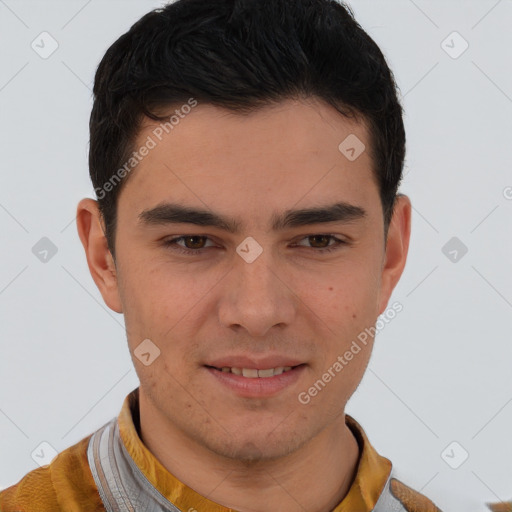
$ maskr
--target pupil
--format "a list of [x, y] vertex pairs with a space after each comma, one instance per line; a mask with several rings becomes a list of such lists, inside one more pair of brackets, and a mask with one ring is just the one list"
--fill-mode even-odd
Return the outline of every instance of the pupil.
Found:
[[325, 242], [328, 237], [325, 235], [315, 235], [310, 238], [317, 239], [322, 238], [324, 241]]
[[[192, 237], [188, 237], [189, 242], [191, 240], [197, 239], [195, 240], [199, 239], [202, 239], [202, 237], [198, 236], [194, 236]], [[194, 244], [192, 241], [193, 248], [199, 248], [195, 246], [198, 244]], [[200, 242], [199, 245], [201, 245]]]

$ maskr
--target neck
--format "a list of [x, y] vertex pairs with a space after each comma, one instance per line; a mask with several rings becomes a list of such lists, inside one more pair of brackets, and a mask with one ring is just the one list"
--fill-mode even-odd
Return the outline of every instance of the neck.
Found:
[[167, 470], [183, 483], [208, 499], [229, 508], [246, 512], [260, 512], [267, 511], [271, 502], [273, 510], [286, 510], [290, 512], [331, 512], [347, 494], [356, 474], [360, 454], [356, 439], [345, 423], [345, 413], [340, 414], [330, 425], [297, 451], [280, 459], [260, 461], [249, 464], [219, 456], [193, 440], [161, 418], [148, 401], [140, 394], [140, 436], [145, 445]]

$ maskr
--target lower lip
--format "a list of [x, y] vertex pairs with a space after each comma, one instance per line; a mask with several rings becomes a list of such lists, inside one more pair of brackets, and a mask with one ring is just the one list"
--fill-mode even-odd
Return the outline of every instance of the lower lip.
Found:
[[307, 365], [303, 364], [293, 368], [286, 372], [272, 377], [254, 378], [248, 378], [228, 372], [223, 372], [210, 367], [205, 367], [211, 375], [224, 385], [232, 390], [240, 396], [250, 398], [254, 398], [269, 397], [278, 393], [297, 382]]

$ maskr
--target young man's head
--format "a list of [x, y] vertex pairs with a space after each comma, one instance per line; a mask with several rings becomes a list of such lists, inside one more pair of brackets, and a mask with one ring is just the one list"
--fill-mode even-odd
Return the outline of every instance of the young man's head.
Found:
[[233, 460], [275, 459], [293, 453], [344, 420], [343, 409], [364, 375], [373, 345], [372, 337], [358, 341], [384, 310], [405, 265], [410, 233], [410, 200], [396, 193], [401, 179], [405, 147], [404, 127], [394, 79], [380, 50], [343, 5], [331, 0], [180, 0], [147, 14], [110, 47], [97, 69], [94, 88], [95, 99], [90, 124], [90, 172], [98, 200], [84, 199], [79, 203], [77, 223], [92, 275], [108, 307], [124, 315], [129, 346], [140, 381], [141, 413], [194, 447]]

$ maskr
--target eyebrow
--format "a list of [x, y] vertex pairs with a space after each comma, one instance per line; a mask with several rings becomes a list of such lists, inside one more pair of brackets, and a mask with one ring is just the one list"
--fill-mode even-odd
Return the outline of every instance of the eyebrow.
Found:
[[[153, 208], [142, 211], [138, 216], [139, 224], [148, 225], [164, 225], [182, 223], [192, 224], [205, 227], [215, 227], [233, 234], [240, 233], [242, 225], [239, 221], [210, 211], [186, 206], [176, 203], [165, 202]], [[367, 216], [367, 212], [362, 207], [344, 202], [338, 202], [330, 205], [294, 210], [288, 210], [282, 213], [274, 213], [271, 218], [271, 229], [277, 231], [320, 223], [341, 222], [349, 222], [361, 219]]]

